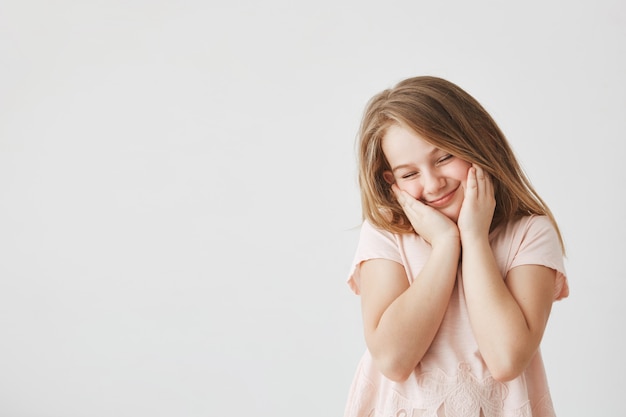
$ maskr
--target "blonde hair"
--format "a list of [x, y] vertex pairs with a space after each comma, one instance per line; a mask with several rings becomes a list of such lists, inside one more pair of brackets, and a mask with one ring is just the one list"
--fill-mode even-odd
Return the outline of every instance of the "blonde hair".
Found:
[[491, 226], [491, 231], [502, 224], [520, 217], [534, 214], [548, 216], [555, 227], [564, 252], [564, 243], [555, 218], [547, 205], [536, 192], [517, 160], [505, 136], [492, 118], [477, 100], [455, 84], [440, 78], [429, 76], [421, 76], [407, 79], [371, 98], [364, 112], [358, 136], [358, 152], [359, 182], [362, 206], [362, 216], [375, 226], [396, 233], [405, 233], [413, 231], [410, 223], [391, 191], [389, 185], [383, 177], [383, 172], [390, 169], [382, 150], [381, 143], [388, 127], [395, 124], [401, 124], [413, 130], [433, 145], [460, 158], [483, 168], [493, 178], [496, 206]]

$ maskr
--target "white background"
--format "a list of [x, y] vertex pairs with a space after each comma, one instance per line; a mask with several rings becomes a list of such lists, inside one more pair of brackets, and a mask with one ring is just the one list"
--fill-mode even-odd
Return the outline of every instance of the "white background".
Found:
[[46, 1], [0, 0], [0, 417], [263, 416], [340, 417], [363, 344], [358, 300], [345, 283], [361, 220], [353, 144], [364, 103], [374, 94], [408, 76], [427, 74], [445, 77], [466, 89], [490, 111], [509, 139], [531, 179], [557, 216], [567, 243], [571, 297], [555, 304], [543, 348], [555, 405], [560, 416], [616, 415], [623, 410], [625, 286], [624, 137], [626, 130], [626, 6], [618, 0], [501, 2], [481, 1], [296, 2], [290, 1]]

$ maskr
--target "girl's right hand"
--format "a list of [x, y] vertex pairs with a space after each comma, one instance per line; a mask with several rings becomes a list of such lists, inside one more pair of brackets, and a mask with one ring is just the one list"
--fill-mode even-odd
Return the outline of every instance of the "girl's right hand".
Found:
[[450, 219], [442, 213], [414, 198], [410, 194], [405, 191], [400, 189], [395, 183], [391, 187], [397, 200], [410, 222], [415, 232], [424, 239], [432, 246], [440, 239], [455, 239], [460, 242], [460, 234], [457, 225]]

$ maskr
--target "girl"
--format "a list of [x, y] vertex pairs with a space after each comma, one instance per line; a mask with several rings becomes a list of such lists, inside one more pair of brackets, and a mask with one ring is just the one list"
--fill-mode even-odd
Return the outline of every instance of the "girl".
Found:
[[348, 284], [361, 298], [364, 332], [367, 349], [359, 364], [345, 410], [345, 417], [404, 416], [493, 417], [497, 416], [536, 417], [555, 416], [539, 349], [553, 301], [566, 297], [569, 291], [563, 263], [564, 246], [556, 221], [523, 172], [502, 132], [484, 108], [470, 95], [453, 83], [434, 77], [414, 77], [373, 97], [366, 108], [359, 133], [359, 180], [364, 220]]

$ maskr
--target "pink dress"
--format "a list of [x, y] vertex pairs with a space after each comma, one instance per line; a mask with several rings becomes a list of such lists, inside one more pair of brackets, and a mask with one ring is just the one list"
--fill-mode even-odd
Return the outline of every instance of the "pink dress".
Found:
[[[471, 329], [465, 301], [462, 276], [459, 268], [456, 284], [441, 326], [429, 349], [407, 381], [399, 383], [387, 379], [376, 368], [368, 351], [362, 357], [352, 384], [345, 410], [344, 417], [497, 417], [542, 417], [555, 416], [541, 355], [538, 351], [522, 374], [512, 381], [502, 383], [493, 379], [481, 355]], [[490, 243], [503, 278], [514, 267], [526, 264], [543, 265], [558, 271], [553, 298], [557, 300], [567, 297], [569, 291], [565, 273], [562, 252], [556, 232], [548, 218], [544, 216], [527, 216], [501, 227], [490, 235]], [[425, 241], [415, 234], [394, 234], [376, 229], [367, 221], [362, 224], [360, 239], [347, 284], [359, 295], [360, 275], [360, 264], [367, 259], [383, 258], [403, 264], [410, 283], [419, 272], [428, 258], [431, 248]]]

